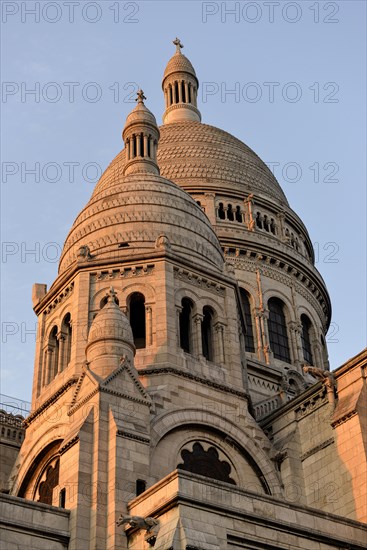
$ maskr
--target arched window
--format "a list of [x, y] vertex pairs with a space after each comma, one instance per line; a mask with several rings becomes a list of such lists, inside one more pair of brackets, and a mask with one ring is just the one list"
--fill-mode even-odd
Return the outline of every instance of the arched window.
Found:
[[227, 211], [227, 216], [228, 220], [233, 221], [234, 221], [234, 215], [233, 211], [232, 206], [231, 204], [228, 204]]
[[207, 360], [212, 361], [214, 360], [213, 337], [213, 312], [211, 308], [206, 305], [203, 309], [202, 332], [202, 349], [204, 357], [206, 357]]
[[271, 233], [275, 235], [276, 235], [276, 226], [273, 218], [271, 218], [270, 229]]
[[279, 359], [288, 363], [291, 363], [288, 339], [286, 323], [284, 312], [284, 305], [282, 301], [277, 298], [271, 298], [268, 302], [269, 315], [268, 326], [270, 345], [275, 358]]
[[38, 488], [38, 496], [39, 494], [38, 502], [46, 504], [52, 505], [53, 497], [53, 489], [58, 486], [59, 480], [59, 459], [57, 459], [51, 463], [41, 477], [42, 481], [40, 481]]
[[242, 220], [242, 215], [240, 206], [236, 206], [236, 211], [235, 215], [236, 221], [242, 223], [243, 219]]
[[181, 88], [182, 98], [182, 102], [185, 103], [187, 102], [186, 98], [185, 87], [184, 81], [181, 81]]
[[219, 219], [225, 219], [225, 213], [223, 203], [219, 203], [218, 214]]
[[181, 450], [182, 463], [177, 464], [177, 468], [228, 483], [235, 485], [235, 481], [230, 477], [231, 471], [231, 465], [226, 461], [221, 461], [217, 449], [211, 445], [206, 452], [203, 447], [199, 442], [195, 442], [192, 451], [185, 449]]
[[251, 352], [255, 352], [253, 330], [252, 318], [249, 298], [247, 292], [242, 288], [240, 289], [241, 301], [243, 310], [245, 318], [246, 330], [245, 335], [244, 333], [246, 351]]
[[69, 312], [64, 318], [62, 331], [65, 339], [64, 348], [64, 363], [62, 366], [63, 369], [66, 368], [70, 361], [71, 355], [72, 334], [72, 330], [71, 317]]
[[303, 314], [301, 316], [302, 331], [301, 336], [303, 354], [305, 362], [312, 366], [313, 360], [312, 353], [310, 333], [311, 329], [311, 322], [307, 315]]
[[263, 222], [263, 226], [266, 231], [269, 232], [269, 225], [268, 216], [266, 215], [264, 215]]
[[47, 374], [46, 383], [49, 383], [56, 375], [58, 371], [59, 357], [59, 349], [58, 330], [57, 326], [54, 326], [50, 334], [48, 343], [47, 356], [47, 363], [46, 367], [48, 372]]
[[134, 338], [134, 343], [137, 349], [141, 349], [146, 347], [146, 328], [145, 305], [145, 299], [144, 295], [138, 292], [136, 292], [131, 295], [129, 303], [129, 312], [130, 322]]
[[182, 305], [182, 309], [180, 313], [179, 321], [180, 335], [180, 346], [184, 351], [188, 353], [192, 353], [192, 313], [193, 305], [191, 301], [187, 298], [183, 298], [181, 303]]

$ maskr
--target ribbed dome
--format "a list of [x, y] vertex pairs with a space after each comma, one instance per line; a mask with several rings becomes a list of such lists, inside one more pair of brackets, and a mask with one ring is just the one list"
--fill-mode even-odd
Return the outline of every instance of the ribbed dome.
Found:
[[196, 74], [193, 66], [188, 58], [183, 54], [177, 51], [168, 62], [164, 72], [163, 80], [171, 74], [177, 72], [184, 72], [188, 73], [192, 75], [196, 78]]
[[123, 163], [110, 166], [102, 177], [90, 201], [76, 219], [66, 239], [59, 267], [59, 273], [62, 273], [76, 261], [80, 247], [88, 247], [89, 260], [117, 262], [126, 258], [131, 259], [140, 254], [150, 254], [161, 248], [170, 248], [172, 253], [186, 259], [189, 254], [192, 261], [211, 268], [222, 269], [223, 257], [218, 239], [208, 219], [192, 197], [175, 184], [157, 175], [147, 172], [122, 177]]
[[[280, 204], [288, 205], [287, 200], [278, 182], [266, 164], [257, 156], [255, 152], [238, 139], [226, 132], [213, 126], [191, 121], [186, 121], [160, 126], [160, 139], [158, 149], [158, 159], [161, 175], [175, 182], [189, 191], [212, 191], [229, 193], [236, 192], [244, 195], [252, 193], [271, 199]], [[96, 187], [94, 194], [102, 191], [108, 188], [113, 180], [123, 173], [125, 161], [124, 149], [112, 162], [103, 175]]]

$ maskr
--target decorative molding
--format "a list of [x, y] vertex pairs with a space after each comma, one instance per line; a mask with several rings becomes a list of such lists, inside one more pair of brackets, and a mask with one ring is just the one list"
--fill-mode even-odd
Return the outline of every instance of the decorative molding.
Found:
[[314, 454], [334, 443], [334, 437], [332, 437], [325, 441], [312, 448], [308, 451], [301, 455], [301, 460], [302, 462]]
[[[303, 266], [299, 269], [294, 268], [285, 261], [281, 261], [266, 254], [261, 254], [248, 250], [242, 257], [229, 253], [225, 254], [227, 260], [231, 261], [235, 268], [252, 272], [256, 272], [259, 268], [259, 262], [261, 262], [261, 272], [264, 276], [282, 283], [290, 287], [294, 286], [296, 291], [306, 299], [314, 308], [319, 314], [321, 318], [326, 315], [328, 309], [321, 292], [310, 280], [308, 276], [303, 273]], [[272, 261], [275, 268], [270, 265]], [[225, 247], [229, 250], [233, 247]]]
[[39, 407], [24, 420], [23, 425], [26, 429], [41, 413], [49, 407], [64, 393], [73, 385], [77, 384], [79, 377], [72, 377], [64, 384], [49, 398]]
[[99, 387], [97, 386], [79, 402], [75, 402], [70, 408], [68, 412], [68, 416], [72, 416], [77, 410], [90, 400], [90, 398], [94, 396], [98, 391]]
[[60, 456], [66, 452], [66, 451], [77, 443], [79, 442], [79, 435], [76, 435], [61, 447], [60, 446], [59, 452]]
[[149, 395], [144, 388], [131, 367], [131, 364], [128, 358], [125, 356], [121, 358], [121, 362], [118, 368], [109, 375], [101, 384], [101, 389], [104, 388], [103, 391], [108, 390], [109, 392], [116, 391], [107, 388], [107, 385], [113, 380], [122, 372], [126, 370], [134, 382], [138, 390], [144, 399], [150, 403], [151, 403], [151, 399]]
[[308, 400], [302, 403], [299, 407], [295, 409], [297, 420], [305, 417], [313, 413], [318, 409], [323, 406], [329, 404], [327, 394], [325, 390], [325, 386], [322, 386], [319, 391], [315, 394]]
[[353, 409], [352, 411], [347, 411], [349, 412], [345, 414], [331, 422], [331, 425], [333, 429], [337, 428], [337, 427], [346, 422], [357, 414], [357, 410]]
[[117, 436], [132, 440], [138, 441], [148, 445], [150, 445], [150, 438], [142, 436], [132, 432], [128, 432], [123, 430], [118, 430], [117, 432]]
[[47, 307], [44, 312], [44, 315], [46, 315], [53, 311], [60, 303], [64, 301], [67, 297], [71, 295], [74, 288], [74, 281], [72, 281], [69, 285], [65, 287]]
[[208, 290], [216, 295], [225, 296], [225, 287], [221, 286], [216, 282], [208, 279], [190, 271], [174, 267], [174, 277], [182, 281], [184, 281], [201, 288], [204, 290]]
[[144, 376], [166, 374], [171, 374], [191, 380], [221, 391], [228, 393], [247, 400], [248, 396], [246, 392], [240, 391], [225, 385], [192, 374], [187, 372], [184, 372], [173, 367], [158, 367], [154, 368], [149, 368], [137, 370], [140, 376]]
[[91, 278], [92, 282], [104, 280], [108, 280], [118, 278], [124, 278], [139, 277], [152, 274], [154, 272], [155, 266], [154, 264], [145, 264], [141, 265], [136, 265], [118, 269], [106, 269], [91, 273]]

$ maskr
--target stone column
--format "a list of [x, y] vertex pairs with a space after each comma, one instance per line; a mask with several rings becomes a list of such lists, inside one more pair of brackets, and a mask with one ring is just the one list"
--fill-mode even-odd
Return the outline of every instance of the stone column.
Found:
[[50, 347], [49, 345], [46, 351], [47, 362], [45, 381], [45, 385], [49, 384], [51, 380], [52, 372], [54, 360], [54, 350]]
[[178, 84], [179, 103], [182, 103], [183, 98], [182, 97], [182, 88], [183, 82], [181, 81], [179, 81]]
[[150, 305], [146, 305], [145, 307], [146, 321], [146, 344], [147, 346], [151, 346], [153, 342], [153, 337], [152, 308]]
[[136, 145], [137, 149], [136, 152], [136, 156], [139, 157], [141, 156], [141, 137], [142, 136], [138, 135], [136, 137]]
[[324, 364], [323, 357], [321, 349], [321, 345], [316, 337], [315, 337], [311, 339], [311, 346], [313, 358], [313, 361], [314, 365], [322, 369], [324, 369]]
[[[268, 329], [268, 325], [269, 311], [262, 308], [256, 308], [255, 311], [256, 325], [259, 326], [260, 333], [261, 349], [266, 364], [270, 364], [273, 358], [273, 354], [270, 347]], [[260, 351], [259, 346], [258, 349]]]
[[177, 346], [178, 348], [181, 346], [180, 337], [180, 315], [182, 311], [182, 306], [176, 306], [176, 336]]
[[216, 221], [215, 194], [213, 193], [205, 193], [205, 212], [209, 219], [213, 226], [216, 224]]
[[214, 360], [222, 365], [225, 363], [225, 359], [224, 338], [224, 325], [218, 322], [214, 326], [215, 329], [217, 334], [217, 353]]
[[301, 367], [301, 363], [303, 358], [301, 338], [301, 334], [302, 326], [297, 322], [292, 321], [288, 323], [289, 334], [290, 332], [291, 347], [293, 359], [293, 363], [300, 369]]
[[203, 315], [199, 314], [197, 314], [193, 317], [194, 325], [195, 323], [194, 338], [194, 352], [197, 357], [202, 357], [203, 353], [202, 348], [202, 325]]
[[57, 335], [57, 339], [59, 343], [58, 364], [58, 366], [57, 373], [61, 373], [63, 369], [67, 366], [65, 364], [65, 335], [64, 333], [60, 331]]
[[279, 221], [279, 235], [282, 241], [284, 242], [288, 241], [287, 240], [285, 233], [285, 213], [283, 212], [281, 212], [277, 214], [277, 217]]
[[129, 155], [131, 155], [130, 150], [130, 139], [128, 139], [126, 143], [126, 152], [127, 160], [130, 160], [131, 156]]
[[186, 81], [184, 82], [185, 90], [185, 97], [186, 103], [189, 103], [189, 89], [188, 82]]
[[143, 137], [144, 141], [144, 148], [143, 155], [144, 157], [148, 157], [148, 135], [146, 134], [145, 133]]
[[253, 196], [251, 193], [244, 201], [246, 215], [247, 227], [249, 231], [254, 231], [255, 229], [255, 222], [253, 214]]

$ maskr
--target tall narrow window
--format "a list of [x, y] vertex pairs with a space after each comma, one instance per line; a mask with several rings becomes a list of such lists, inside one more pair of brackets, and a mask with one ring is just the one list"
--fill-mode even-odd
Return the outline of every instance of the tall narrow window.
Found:
[[245, 340], [245, 345], [246, 351], [251, 352], [255, 352], [253, 330], [252, 318], [249, 298], [247, 292], [241, 288], [240, 291], [242, 307], [244, 312], [246, 329], [244, 336]]
[[219, 203], [218, 214], [219, 219], [225, 219], [225, 212], [224, 208], [223, 203]]
[[70, 361], [71, 355], [72, 333], [72, 329], [70, 312], [64, 317], [62, 331], [64, 334], [65, 340], [64, 361], [64, 365], [61, 367], [64, 369], [66, 368]]
[[185, 103], [186, 103], [187, 99], [186, 101], [185, 85], [183, 80], [181, 83], [182, 97], [182, 102]]
[[313, 360], [312, 353], [310, 333], [311, 329], [311, 322], [309, 318], [304, 314], [302, 314], [301, 317], [302, 331], [301, 336], [303, 352], [304, 359], [309, 365], [313, 365]]
[[243, 219], [242, 220], [242, 215], [240, 206], [238, 206], [236, 207], [236, 211], [235, 218], [236, 216], [236, 221], [242, 223]]
[[59, 351], [58, 329], [57, 326], [54, 326], [50, 334], [49, 341], [49, 353], [51, 353], [51, 358], [48, 364], [49, 373], [48, 376], [49, 376], [48, 381], [51, 381], [56, 375], [58, 371]]
[[206, 357], [207, 360], [212, 361], [214, 360], [213, 339], [213, 312], [210, 307], [206, 306], [203, 309], [202, 332], [202, 349], [204, 357]]
[[234, 215], [233, 211], [232, 206], [231, 204], [228, 204], [227, 211], [227, 216], [228, 220], [233, 221], [234, 221]]
[[269, 313], [269, 317], [268, 324], [270, 345], [275, 358], [279, 359], [288, 363], [291, 363], [288, 339], [286, 323], [284, 312], [284, 305], [282, 301], [277, 298], [271, 298], [268, 303]]
[[188, 353], [192, 353], [192, 311], [193, 305], [191, 301], [187, 298], [183, 298], [182, 303], [182, 309], [180, 313], [179, 321], [180, 331], [180, 346], [184, 351]]
[[137, 349], [141, 349], [146, 347], [146, 329], [145, 306], [145, 298], [143, 294], [136, 292], [131, 295], [129, 305], [129, 310], [130, 322], [134, 338], [134, 343]]

